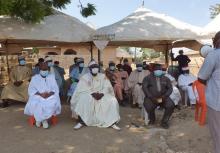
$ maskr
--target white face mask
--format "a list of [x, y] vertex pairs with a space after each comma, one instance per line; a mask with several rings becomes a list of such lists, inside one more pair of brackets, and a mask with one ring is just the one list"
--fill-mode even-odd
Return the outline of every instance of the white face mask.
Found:
[[110, 66], [109, 69], [111, 70], [115, 70], [115, 66]]
[[138, 72], [141, 72], [143, 69], [143, 67], [137, 67]]
[[91, 71], [91, 73], [95, 75], [98, 74], [99, 70], [99, 68], [92, 68]]

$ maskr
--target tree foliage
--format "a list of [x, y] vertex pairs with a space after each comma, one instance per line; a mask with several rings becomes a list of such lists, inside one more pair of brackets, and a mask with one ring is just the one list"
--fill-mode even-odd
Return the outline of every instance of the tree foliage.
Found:
[[[22, 19], [27, 22], [31, 22], [34, 23], [39, 22], [46, 16], [53, 14], [53, 9], [63, 9], [67, 6], [66, 5], [71, 3], [71, 0], [0, 0], [0, 15], [7, 15], [18, 18]], [[80, 5], [81, 11], [80, 11], [83, 17], [87, 17], [93, 15], [95, 15], [96, 9], [94, 5], [89, 3], [88, 3], [86, 7], [82, 5], [81, 1], [79, 1]]]
[[212, 19], [216, 17], [220, 12], [220, 4], [214, 4], [216, 5], [212, 5], [209, 9], [210, 9], [211, 17]]
[[142, 53], [143, 60], [144, 59], [152, 59], [160, 57], [160, 52], [156, 52], [155, 50], [146, 48], [142, 48], [143, 55]]

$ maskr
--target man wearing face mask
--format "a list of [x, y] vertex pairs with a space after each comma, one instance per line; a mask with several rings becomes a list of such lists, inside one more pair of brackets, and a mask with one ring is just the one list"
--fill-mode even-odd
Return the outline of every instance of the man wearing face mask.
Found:
[[72, 72], [70, 74], [70, 78], [72, 83], [69, 90], [68, 91], [67, 96], [70, 97], [72, 96], [75, 90], [80, 79], [84, 74], [88, 73], [88, 69], [89, 68], [85, 67], [84, 63], [84, 59], [82, 58], [78, 58], [75, 66], [72, 70]]
[[70, 74], [72, 70], [77, 64], [78, 57], [76, 57], [74, 58], [74, 62], [69, 68], [69, 74]]
[[63, 82], [62, 78], [60, 74], [56, 69], [54, 66], [54, 64], [52, 58], [48, 56], [45, 57], [45, 62], [46, 62], [49, 68], [49, 71], [50, 73], [55, 75], [55, 78], [60, 91], [63, 90]]
[[137, 63], [136, 66], [137, 69], [132, 72], [129, 77], [128, 80], [127, 85], [128, 83], [128, 88], [131, 92], [133, 99], [132, 107], [137, 107], [142, 108], [144, 100], [144, 96], [145, 98], [142, 88], [143, 79], [151, 73], [147, 70], [143, 70], [143, 64], [141, 63]]
[[113, 61], [110, 61], [109, 64], [109, 68], [106, 69], [106, 75], [109, 79], [113, 87], [116, 97], [118, 100], [120, 105], [122, 106], [126, 105], [124, 104], [123, 91], [123, 84], [120, 72], [116, 69], [115, 64]]
[[31, 116], [35, 116], [34, 117], [36, 121], [36, 127], [41, 127], [41, 123], [45, 129], [49, 128], [48, 120], [53, 116], [55, 116], [61, 113], [61, 107], [59, 95], [59, 91], [55, 78], [54, 74], [49, 73], [49, 69], [47, 65], [47, 63], [41, 63], [40, 66], [40, 74], [36, 74], [31, 80], [28, 90], [29, 98], [28, 102], [25, 107], [24, 114]]
[[126, 57], [123, 61], [123, 70], [127, 72], [129, 76], [131, 74], [132, 70], [131, 66], [130, 66], [127, 58]]
[[190, 67], [183, 67], [182, 69], [182, 73], [184, 73], [180, 75], [178, 79], [178, 85], [182, 91], [184, 91], [187, 95], [186, 99], [187, 98], [189, 98], [191, 106], [192, 106], [193, 109], [196, 103], [196, 97], [193, 91], [193, 87], [192, 86], [193, 82], [197, 80], [197, 79], [194, 75], [190, 73], [189, 68]]
[[167, 77], [164, 76], [161, 65], [158, 64], [154, 66], [154, 71], [148, 76], [144, 78], [143, 85], [143, 89], [145, 96], [144, 105], [145, 109], [148, 114], [149, 121], [149, 125], [151, 125], [155, 124], [156, 118], [155, 113], [155, 109], [159, 106], [166, 108], [161, 122], [161, 126], [166, 129], [169, 128], [168, 122], [173, 112], [175, 107], [174, 103], [170, 98], [170, 96], [173, 90], [172, 85], [170, 81]]
[[19, 65], [12, 68], [9, 78], [10, 78], [10, 82], [6, 85], [2, 91], [1, 96], [2, 101], [3, 101], [1, 105], [3, 106], [1, 107], [6, 107], [8, 106], [8, 102], [12, 100], [22, 102], [27, 102], [28, 98], [28, 94], [27, 92], [29, 81], [31, 78], [32, 71], [26, 64], [25, 58], [23, 56], [20, 56], [19, 55], [18, 60]]
[[81, 78], [73, 95], [71, 99], [71, 109], [74, 115], [76, 114], [78, 117], [78, 122], [76, 126], [74, 128], [75, 130], [79, 129], [84, 126], [95, 126], [104, 128], [111, 127], [116, 130], [120, 130], [120, 129], [116, 124], [120, 119], [119, 112], [119, 108], [117, 100], [115, 97], [113, 88], [109, 80], [105, 75], [106, 74], [99, 73], [99, 66], [95, 61], [91, 61], [89, 64], [89, 68], [90, 72], [81, 77]]

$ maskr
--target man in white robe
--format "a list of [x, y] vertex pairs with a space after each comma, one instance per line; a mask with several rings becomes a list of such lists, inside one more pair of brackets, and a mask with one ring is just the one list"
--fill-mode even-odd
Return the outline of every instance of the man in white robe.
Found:
[[83, 125], [90, 126], [95, 126], [104, 128], [111, 127], [117, 130], [121, 130], [120, 129], [116, 124], [120, 119], [119, 112], [119, 106], [116, 98], [114, 94], [114, 91], [110, 82], [107, 77], [103, 74], [99, 73], [99, 65], [94, 61], [90, 61], [89, 66], [90, 72], [81, 77], [81, 78], [71, 99], [71, 108], [72, 112], [77, 114], [78, 116], [78, 124], [73, 128], [76, 129], [80, 129]]
[[197, 79], [194, 75], [189, 72], [189, 68], [187, 67], [183, 67], [182, 70], [183, 74], [180, 75], [178, 79], [178, 85], [181, 89], [182, 90], [187, 93], [187, 95], [190, 101], [191, 106], [195, 105], [196, 103], [196, 98], [194, 93], [193, 90], [192, 86], [193, 82], [197, 80]]
[[143, 64], [141, 63], [137, 63], [139, 64], [136, 64], [137, 69], [133, 71], [132, 71], [128, 79], [127, 84], [128, 87], [127, 87], [131, 92], [133, 99], [132, 107], [133, 106], [137, 106], [141, 108], [142, 108], [144, 101], [145, 96], [143, 92], [142, 87], [143, 79], [151, 73], [147, 70], [143, 70]]
[[24, 114], [31, 116], [35, 116], [34, 117], [36, 121], [36, 126], [39, 127], [43, 124], [43, 128], [47, 128], [49, 127], [48, 120], [49, 119], [53, 116], [55, 116], [61, 113], [61, 107], [59, 95], [59, 91], [55, 78], [54, 74], [50, 74], [48, 70], [48, 67], [46, 63], [42, 63], [40, 66], [40, 74], [36, 74], [36, 75], [32, 77], [28, 90], [29, 98], [28, 102], [25, 107]]

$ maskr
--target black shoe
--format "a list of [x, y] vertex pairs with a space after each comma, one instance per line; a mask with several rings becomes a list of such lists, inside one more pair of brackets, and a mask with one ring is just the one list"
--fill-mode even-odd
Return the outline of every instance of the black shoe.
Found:
[[161, 127], [165, 129], [169, 129], [169, 124], [167, 122], [163, 122], [162, 124], [161, 122]]
[[0, 105], [1, 108], [4, 108], [9, 107], [9, 103], [8, 102], [4, 102], [4, 100]]

